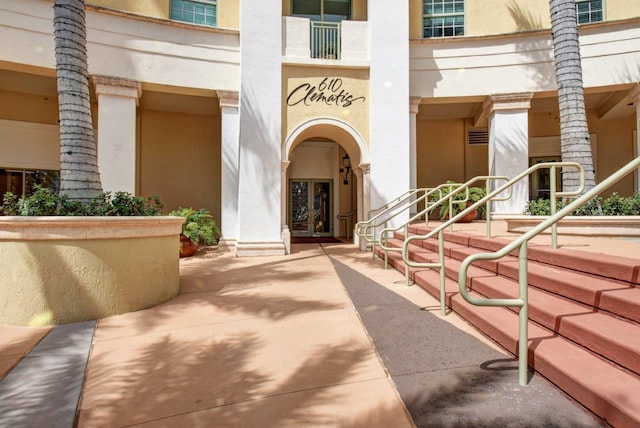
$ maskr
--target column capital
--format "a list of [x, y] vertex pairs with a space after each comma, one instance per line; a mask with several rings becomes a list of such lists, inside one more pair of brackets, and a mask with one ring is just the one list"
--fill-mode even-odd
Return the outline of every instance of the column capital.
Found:
[[531, 105], [531, 100], [534, 94], [532, 93], [507, 93], [503, 94], [495, 94], [489, 95], [483, 104], [483, 110], [488, 114], [490, 114], [497, 110], [518, 110], [529, 109]]
[[286, 172], [291, 162], [289, 161], [282, 161], [281, 164], [281, 172], [284, 173]]
[[239, 104], [239, 95], [238, 91], [218, 90], [217, 94], [219, 101], [219, 105], [221, 109], [227, 107], [234, 108], [238, 108]]
[[363, 163], [359, 165], [359, 169], [360, 168], [363, 175], [368, 175], [370, 172], [370, 163]]
[[419, 113], [419, 105], [422, 99], [422, 97], [413, 97], [413, 96], [409, 98], [409, 109], [410, 113], [415, 114]]
[[630, 89], [629, 94], [636, 105], [640, 104], [640, 83], [637, 83], [635, 86]]
[[137, 103], [142, 93], [141, 83], [137, 81], [123, 78], [100, 75], [93, 75], [92, 78], [96, 94], [101, 95], [101, 94], [118, 96], [131, 98], [135, 98]]

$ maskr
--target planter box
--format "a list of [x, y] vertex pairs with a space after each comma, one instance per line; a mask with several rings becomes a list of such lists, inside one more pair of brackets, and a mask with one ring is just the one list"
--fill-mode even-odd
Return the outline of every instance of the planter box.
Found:
[[0, 217], [0, 324], [21, 325], [54, 325], [89, 320], [138, 310], [156, 305], [175, 297], [179, 290], [179, 236], [184, 219], [166, 216], [152, 217]]
[[[558, 234], [592, 236], [613, 236], [640, 237], [640, 216], [567, 216], [558, 222]], [[516, 216], [502, 218], [507, 224], [507, 231], [511, 232], [522, 233], [526, 232], [548, 218], [547, 216]], [[551, 233], [550, 227], [543, 233]]]

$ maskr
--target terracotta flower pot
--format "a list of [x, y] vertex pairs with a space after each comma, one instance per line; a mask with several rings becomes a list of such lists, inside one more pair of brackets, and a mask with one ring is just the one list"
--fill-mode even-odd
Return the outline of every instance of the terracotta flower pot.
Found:
[[[469, 223], [476, 219], [478, 215], [478, 213], [477, 209], [474, 209], [466, 215], [456, 222], [461, 223]], [[467, 207], [471, 206], [473, 203], [468, 201], [467, 206]]]
[[180, 235], [180, 258], [189, 257], [193, 255], [198, 251], [199, 245], [193, 242], [187, 237], [183, 235]]

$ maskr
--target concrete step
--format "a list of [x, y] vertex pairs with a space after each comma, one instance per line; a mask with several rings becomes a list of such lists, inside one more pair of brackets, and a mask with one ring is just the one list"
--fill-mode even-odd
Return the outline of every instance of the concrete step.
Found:
[[[590, 257], [572, 255], [568, 262], [563, 253], [550, 256], [547, 251], [537, 251], [536, 260], [529, 263], [529, 341], [530, 365], [598, 416], [615, 426], [637, 426], [640, 422], [640, 349], [640, 295], [633, 278], [630, 259], [617, 260], [614, 266], [626, 266], [626, 273], [612, 273], [610, 268], [585, 266]], [[446, 233], [446, 301], [448, 306], [513, 354], [517, 354], [518, 324], [516, 309], [479, 307], [467, 303], [459, 293], [457, 281], [461, 260], [472, 253], [498, 250], [506, 243], [482, 239], [463, 234]], [[476, 296], [493, 297], [517, 297], [517, 258], [508, 256], [500, 260], [479, 262], [470, 267], [468, 286]], [[437, 270], [411, 268], [411, 278], [434, 296], [439, 297], [439, 274]], [[419, 245], [411, 245], [411, 258], [416, 261], [429, 262], [438, 260], [436, 240], [428, 240]], [[404, 273], [404, 265], [400, 252], [389, 252], [389, 264]], [[388, 244], [400, 247], [403, 240], [391, 239]], [[572, 270], [567, 266], [577, 266], [579, 270]], [[416, 228], [409, 233], [421, 230]]]

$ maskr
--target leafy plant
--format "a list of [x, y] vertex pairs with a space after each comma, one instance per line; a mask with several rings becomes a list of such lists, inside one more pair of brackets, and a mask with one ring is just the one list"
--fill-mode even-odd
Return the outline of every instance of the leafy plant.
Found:
[[87, 204], [76, 201], [70, 201], [66, 195], [59, 195], [49, 188], [36, 185], [34, 192], [30, 195], [19, 198], [14, 194], [10, 192], [5, 193], [3, 202], [0, 212], [6, 215], [29, 216], [152, 216], [161, 214], [163, 205], [158, 196], [146, 198], [125, 192], [118, 192], [112, 197], [110, 192], [104, 192], [94, 198]]
[[[640, 192], [636, 192], [632, 197], [623, 197], [615, 193], [604, 199], [598, 196], [593, 198], [572, 213], [575, 216], [599, 216], [603, 215], [610, 216], [635, 216], [640, 215]], [[530, 201], [525, 210], [524, 214], [535, 216], [547, 216], [551, 214], [550, 209], [550, 199], [539, 199]], [[566, 202], [558, 200], [556, 211], [558, 211], [576, 198]]]
[[183, 217], [186, 219], [182, 226], [182, 235], [186, 236], [193, 242], [198, 244], [202, 243], [206, 245], [215, 245], [221, 235], [221, 233], [208, 209], [201, 208], [197, 210], [193, 208], [183, 208], [181, 207], [170, 212], [169, 215]]
[[[447, 198], [442, 203], [439, 214], [440, 218], [444, 220], [449, 217], [449, 210], [452, 205], [453, 209], [452, 216], [456, 215], [466, 208], [466, 204], [460, 203], [451, 203], [451, 198]], [[469, 187], [469, 197], [467, 201], [469, 203], [474, 203], [486, 196], [486, 191], [484, 187]], [[447, 188], [442, 189], [440, 194], [436, 193], [435, 198], [443, 198], [451, 193], [454, 193], [457, 189], [457, 187], [452, 187], [451, 189]], [[466, 196], [466, 190], [461, 190], [453, 196], [453, 201], [463, 201]], [[479, 218], [486, 219], [486, 209], [484, 205], [478, 208]], [[456, 183], [448, 179], [447, 184], [454, 184]]]

